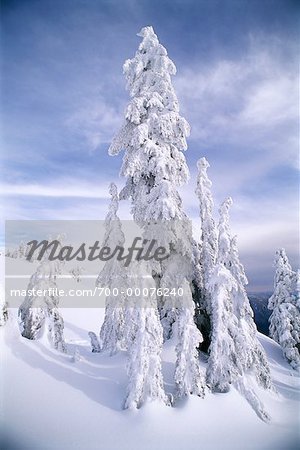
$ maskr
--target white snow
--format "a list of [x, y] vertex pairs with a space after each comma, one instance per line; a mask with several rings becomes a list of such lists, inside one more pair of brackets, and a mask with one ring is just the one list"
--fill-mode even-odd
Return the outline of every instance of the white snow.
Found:
[[[0, 328], [1, 352], [1, 413], [3, 449], [62, 449], [149, 450], [170, 449], [174, 450], [225, 449], [294, 449], [299, 441], [299, 377], [283, 358], [281, 348], [269, 338], [260, 334], [260, 340], [267, 353], [277, 394], [260, 391], [260, 396], [271, 416], [271, 423], [261, 421], [243, 397], [234, 389], [224, 395], [207, 393], [204, 399], [192, 396], [173, 407], [165, 406], [159, 403], [149, 403], [136, 411], [123, 410], [122, 405], [126, 392], [127, 382], [125, 352], [110, 356], [91, 352], [88, 334], [89, 330], [99, 331], [104, 309], [65, 309], [61, 311], [65, 321], [65, 336], [69, 354], [62, 354], [50, 348], [46, 334], [39, 341], [30, 341], [20, 336], [16, 321], [16, 310], [10, 310], [9, 323]], [[176, 356], [173, 342], [169, 341], [164, 345], [163, 360], [163, 372], [166, 392], [174, 392], [173, 374]]]

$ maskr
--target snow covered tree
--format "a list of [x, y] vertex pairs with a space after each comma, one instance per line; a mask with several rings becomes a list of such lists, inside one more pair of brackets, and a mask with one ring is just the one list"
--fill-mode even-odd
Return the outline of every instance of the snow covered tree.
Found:
[[[203, 285], [205, 293], [204, 292], [205, 297], [208, 296], [207, 287], [208, 282], [216, 261], [217, 251], [217, 232], [214, 219], [213, 218], [213, 199], [211, 189], [212, 184], [207, 175], [207, 170], [210, 166], [205, 156], [197, 161], [198, 171], [197, 187], [195, 191], [199, 199], [201, 226], [201, 235], [200, 256], [200, 260], [203, 272]], [[209, 309], [209, 298], [206, 299], [207, 306]]]
[[232, 204], [232, 200], [229, 196], [222, 204], [219, 210], [220, 218], [218, 228], [218, 251], [216, 264], [211, 273], [208, 283], [208, 287], [211, 297], [211, 312], [212, 332], [207, 371], [207, 382], [213, 391], [226, 392], [230, 389], [230, 385], [242, 372], [242, 367], [238, 355], [236, 344], [238, 336], [238, 324], [237, 319], [233, 312], [232, 294], [233, 290], [237, 288], [236, 282], [230, 272], [230, 266], [228, 263], [228, 256], [230, 251], [229, 209]]
[[91, 343], [92, 352], [95, 353], [100, 353], [101, 351], [101, 349], [99, 341], [95, 333], [90, 331], [88, 334], [90, 339]]
[[[104, 321], [100, 331], [100, 345], [102, 350], [107, 350], [112, 355], [124, 347], [124, 316], [123, 312], [125, 295], [120, 292], [126, 292], [127, 280], [126, 270], [122, 261], [112, 258], [106, 262], [97, 279], [96, 284], [97, 286], [109, 288], [110, 295], [106, 297], [106, 304]], [[111, 197], [111, 201], [108, 213], [105, 220], [105, 234], [103, 243], [103, 247], [108, 247], [113, 249], [119, 246], [124, 247], [125, 237], [123, 233], [120, 220], [117, 215], [118, 207], [118, 192], [115, 184], [111, 182], [109, 190]], [[115, 288], [119, 291], [119, 296], [112, 295]]]
[[[126, 306], [131, 308], [130, 320], [135, 331], [129, 346], [128, 353], [129, 357], [128, 366], [129, 385], [124, 407], [131, 409], [140, 407], [149, 400], [157, 400], [166, 404], [170, 402], [164, 391], [161, 367], [161, 354], [163, 339], [162, 327], [159, 320], [156, 296], [151, 294], [152, 290], [155, 289], [155, 282], [145, 263], [135, 261], [130, 265], [131, 273], [131, 286], [133, 290], [133, 296], [126, 300], [131, 303]], [[148, 292], [150, 295], [142, 295], [138, 292]]]
[[266, 389], [272, 389], [272, 384], [270, 370], [266, 354], [258, 339], [258, 332], [254, 321], [252, 308], [251, 308], [245, 287], [248, 283], [244, 268], [240, 261], [239, 256], [236, 235], [230, 240], [230, 250], [229, 257], [230, 271], [235, 280], [236, 285], [232, 292], [233, 311], [238, 320], [239, 335], [238, 337], [240, 353], [239, 357], [244, 371], [249, 369], [253, 370], [260, 385]]
[[176, 321], [177, 335], [178, 342], [176, 346], [176, 352], [177, 356], [175, 372], [176, 398], [180, 398], [189, 394], [193, 394], [204, 398], [205, 383], [205, 379], [201, 372], [197, 348], [203, 339], [199, 330], [195, 327], [194, 318], [194, 306], [191, 291], [187, 280], [184, 280], [182, 284], [183, 295], [181, 300], [181, 306], [179, 306], [178, 317]]
[[131, 198], [134, 219], [138, 222], [169, 219], [180, 219], [185, 218], [181, 208], [181, 200], [176, 188], [186, 183], [189, 175], [187, 166], [182, 151], [187, 149], [186, 138], [189, 134], [190, 128], [186, 120], [180, 116], [178, 101], [170, 77], [176, 73], [175, 64], [168, 58], [166, 50], [159, 42], [152, 27], [144, 27], [139, 34], [143, 39], [134, 58], [125, 62], [124, 71], [127, 81], [127, 87], [132, 99], [126, 109], [125, 122], [123, 126], [112, 142], [109, 152], [112, 156], [118, 154], [121, 150], [125, 150], [121, 174], [127, 178], [127, 183], [121, 194], [121, 198]]
[[7, 306], [5, 299], [5, 290], [1, 282], [0, 287], [0, 326], [2, 326], [6, 323], [8, 319], [8, 315]]
[[210, 305], [211, 301], [208, 286], [209, 280], [216, 261], [217, 251], [217, 232], [215, 222], [213, 218], [213, 199], [211, 189], [212, 184], [207, 174], [207, 170], [210, 166], [205, 157], [203, 157], [197, 161], [198, 171], [197, 186], [195, 191], [199, 200], [201, 228], [201, 239], [199, 244], [200, 250], [199, 259], [199, 263], [201, 274], [201, 284], [197, 286], [197, 296], [196, 300], [197, 308], [196, 320], [198, 327], [203, 335], [205, 342], [201, 347], [205, 352], [209, 347], [211, 326], [210, 321]]
[[[27, 289], [28, 293], [20, 307], [18, 312], [21, 331], [22, 336], [31, 340], [35, 340], [38, 336], [43, 327], [46, 317], [48, 322], [48, 337], [53, 346], [59, 351], [66, 352], [66, 346], [63, 333], [64, 327], [64, 322], [59, 312], [58, 306], [59, 304], [59, 298], [57, 294], [57, 289], [56, 278], [61, 269], [59, 261], [48, 261], [48, 254], [45, 254], [36, 271], [31, 277]], [[38, 291], [42, 291], [44, 295], [38, 295]]]
[[[193, 243], [190, 223], [182, 208], [182, 202], [177, 189], [188, 180], [189, 173], [183, 153], [187, 148], [186, 138], [189, 134], [190, 128], [185, 119], [180, 116], [178, 101], [170, 77], [176, 73], [175, 64], [168, 58], [166, 50], [159, 42], [152, 27], [144, 27], [139, 34], [143, 39], [134, 58], [125, 62], [124, 70], [131, 99], [126, 111], [125, 123], [111, 144], [109, 152], [112, 156], [118, 154], [121, 150], [125, 150], [121, 174], [127, 178], [126, 187], [121, 191], [120, 198], [131, 198], [133, 218], [144, 228], [144, 238], [149, 239], [155, 238], [159, 245], [181, 255], [181, 261], [188, 261], [193, 268]], [[170, 336], [176, 313], [170, 305], [169, 298], [162, 296], [159, 307], [163, 325], [165, 338]], [[156, 271], [154, 275], [158, 288], [160, 284], [169, 285], [164, 273], [168, 270], [168, 260], [165, 260]], [[193, 277], [189, 269], [190, 283]], [[177, 272], [179, 267], [174, 268]]]
[[274, 281], [274, 294], [269, 298], [268, 308], [273, 311], [269, 319], [270, 325], [269, 331], [271, 337], [281, 346], [285, 357], [294, 369], [300, 369], [300, 302], [299, 297], [296, 292], [297, 288], [296, 286], [297, 280], [296, 274], [292, 269], [289, 263], [288, 258], [284, 249], [281, 249], [276, 252], [275, 263], [276, 271]]
[[[238, 337], [238, 331], [237, 320], [233, 312], [231, 295], [233, 290], [236, 286], [235, 280], [219, 258], [219, 260], [213, 270], [208, 285], [211, 295], [211, 310], [212, 330], [211, 343], [209, 349], [209, 356], [206, 376], [208, 385], [213, 391], [220, 392], [225, 392], [229, 391], [231, 385], [237, 378], [239, 374], [242, 374], [242, 367], [239, 360], [236, 347], [236, 341]], [[219, 251], [221, 254], [222, 247]]]
[[253, 321], [251, 309], [244, 288], [246, 278], [243, 267], [239, 260], [235, 238], [231, 239], [229, 221], [229, 209], [232, 204], [231, 198], [227, 198], [219, 208], [220, 218], [218, 229], [218, 251], [216, 264], [211, 273], [208, 286], [211, 296], [211, 312], [212, 332], [207, 371], [207, 382], [213, 391], [222, 392], [227, 392], [232, 384], [240, 392], [262, 420], [269, 421], [269, 416], [260, 400], [252, 387], [248, 385], [247, 374], [253, 370], [259, 383], [266, 388], [271, 388], [270, 372], [265, 354], [257, 339], [256, 328]]
[[270, 370], [265, 353], [258, 340], [256, 328], [253, 319], [253, 315], [245, 289], [247, 281], [243, 267], [240, 262], [235, 238], [231, 238], [229, 219], [229, 209], [232, 204], [232, 200], [229, 196], [219, 208], [220, 218], [218, 229], [218, 253], [216, 265], [212, 272], [208, 285], [210, 289], [211, 295], [212, 339], [208, 363], [207, 376], [208, 383], [213, 390], [222, 391], [228, 390], [231, 384], [240, 378], [253, 369], [260, 384], [266, 388], [271, 388]]

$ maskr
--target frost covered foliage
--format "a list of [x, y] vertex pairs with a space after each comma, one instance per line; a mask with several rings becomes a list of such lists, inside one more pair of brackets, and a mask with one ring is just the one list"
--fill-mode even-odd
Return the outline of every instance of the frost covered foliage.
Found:
[[[109, 288], [110, 294], [106, 299], [106, 305], [104, 321], [100, 331], [100, 342], [101, 350], [106, 350], [112, 355], [124, 347], [124, 343], [123, 333], [124, 331], [124, 316], [123, 312], [125, 296], [121, 292], [125, 292], [127, 284], [126, 271], [123, 262], [113, 258], [106, 262], [96, 281], [97, 286]], [[122, 229], [120, 220], [117, 215], [118, 207], [118, 194], [116, 185], [111, 182], [109, 190], [111, 197], [111, 201], [108, 213], [105, 220], [105, 234], [103, 243], [103, 247], [115, 248], [118, 246], [124, 246], [125, 238]], [[117, 296], [113, 295], [114, 289], [118, 289], [119, 295]]]
[[92, 351], [94, 353], [99, 353], [101, 350], [100, 344], [98, 339], [95, 333], [90, 331], [88, 334], [88, 335], [90, 339]]
[[1, 283], [0, 286], [0, 326], [2, 326], [6, 323], [8, 319], [8, 315], [7, 306], [5, 299], [5, 290], [2, 285]]
[[230, 266], [230, 271], [236, 282], [236, 288], [232, 290], [233, 311], [238, 320], [239, 336], [239, 357], [244, 371], [250, 369], [254, 371], [257, 380], [261, 386], [267, 389], [271, 389], [272, 385], [269, 365], [266, 354], [258, 339], [257, 329], [255, 324], [253, 312], [249, 302], [245, 287], [248, 283], [243, 266], [240, 261], [237, 244], [237, 237], [235, 236], [231, 239], [230, 246], [229, 260]]
[[121, 197], [126, 198], [131, 197], [133, 204], [132, 208], [134, 219], [138, 222], [184, 217], [181, 208], [181, 200], [175, 187], [185, 184], [188, 178], [188, 169], [182, 151], [187, 149], [186, 138], [189, 134], [190, 128], [186, 120], [180, 116], [178, 101], [171, 82], [171, 76], [176, 74], [175, 64], [168, 58], [166, 49], [159, 42], [152, 27], [144, 27], [139, 34], [143, 39], [134, 58], [125, 62], [124, 71], [131, 100], [126, 110], [125, 122], [121, 130], [114, 139], [109, 150], [110, 155], [117, 155], [121, 150], [125, 150], [121, 174], [127, 178], [126, 186], [121, 193]]
[[[109, 152], [112, 156], [118, 154], [121, 150], [125, 151], [121, 173], [126, 179], [126, 185], [120, 194], [120, 198], [130, 198], [132, 202], [132, 211], [134, 220], [144, 228], [144, 238], [149, 239], [153, 238], [159, 241], [159, 245], [167, 248], [171, 244], [176, 252], [181, 254], [183, 259], [189, 259], [192, 265], [193, 258], [191, 230], [189, 222], [182, 208], [182, 203], [177, 188], [187, 182], [189, 174], [183, 151], [187, 149], [186, 138], [189, 134], [190, 129], [186, 120], [180, 116], [178, 101], [170, 77], [176, 73], [175, 65], [169, 58], [166, 50], [160, 43], [152, 27], [144, 27], [139, 34], [143, 39], [134, 58], [125, 62], [124, 71], [131, 100], [126, 110], [124, 125], [111, 144]], [[159, 308], [162, 313], [165, 338], [169, 337], [174, 319], [174, 311], [167, 307], [169, 300], [162, 296]], [[158, 288], [169, 261], [154, 270]]]
[[[175, 371], [176, 399], [189, 394], [194, 394], [203, 397], [205, 382], [200, 370], [198, 350], [197, 349], [203, 340], [202, 336], [196, 325], [194, 320], [195, 308], [189, 283], [186, 277], [190, 278], [187, 272], [191, 269], [189, 260], [178, 253], [174, 252], [168, 259], [168, 264], [164, 271], [161, 281], [161, 290], [168, 289], [176, 294], [168, 296], [164, 304], [164, 308], [161, 312], [163, 326], [165, 321], [172, 319], [174, 323], [173, 329], [176, 342], [176, 353], [177, 357], [176, 362]], [[169, 316], [162, 314], [166, 311], [170, 311]]]
[[207, 160], [203, 157], [197, 161], [198, 171], [197, 186], [195, 192], [197, 195], [199, 202], [200, 215], [201, 237], [199, 245], [198, 267], [201, 275], [200, 280], [196, 284], [196, 291], [194, 297], [197, 305], [196, 314], [196, 322], [204, 337], [204, 342], [200, 348], [207, 352], [210, 341], [210, 334], [211, 328], [210, 319], [211, 303], [210, 294], [208, 288], [208, 283], [216, 261], [217, 251], [217, 232], [215, 222], [213, 216], [213, 199], [211, 189], [212, 184], [207, 174], [207, 170], [210, 166]]
[[194, 305], [190, 288], [187, 281], [184, 279], [182, 286], [183, 291], [182, 306], [177, 309], [178, 317], [176, 321], [177, 340], [176, 351], [177, 356], [175, 370], [176, 398], [180, 398], [189, 394], [193, 394], [204, 398], [205, 378], [200, 371], [199, 358], [197, 348], [203, 339], [201, 333], [197, 328], [194, 321]]
[[268, 308], [273, 311], [269, 319], [270, 325], [269, 331], [271, 337], [281, 346], [285, 357], [294, 369], [300, 369], [300, 305], [299, 292], [296, 285], [297, 281], [296, 273], [292, 269], [289, 263], [288, 258], [284, 249], [281, 249], [276, 252], [275, 263], [276, 271], [274, 281], [274, 292], [269, 301]]
[[[126, 399], [124, 405], [125, 409], [139, 408], [148, 400], [157, 400], [166, 404], [170, 401], [164, 391], [161, 364], [161, 355], [163, 339], [162, 327], [159, 320], [156, 297], [153, 295], [146, 296], [134, 295], [127, 300], [130, 301], [131, 314], [129, 315], [132, 329], [134, 330], [128, 351], [128, 371], [129, 381]], [[140, 262], [131, 264], [132, 271], [131, 284], [134, 294], [139, 288], [141, 292], [146, 288], [150, 294], [151, 289], [155, 288], [155, 282], [152, 276], [148, 274], [148, 269], [145, 264]]]
[[[244, 287], [247, 282], [243, 267], [240, 262], [237, 249], [236, 238], [231, 238], [229, 222], [229, 209], [232, 204], [231, 198], [227, 198], [219, 208], [220, 218], [218, 229], [218, 252], [216, 265], [212, 272], [208, 285], [211, 293], [211, 307], [212, 333], [207, 372], [207, 380], [210, 387], [214, 390], [224, 392], [228, 391], [232, 383], [237, 382], [241, 387], [241, 380], [247, 372], [254, 371], [257, 379], [264, 388], [271, 388], [270, 371], [265, 353], [257, 338], [257, 331], [253, 319], [253, 314]], [[251, 399], [256, 397], [253, 391]], [[250, 396], [248, 391], [248, 401]]]
[[230, 271], [230, 265], [228, 259], [230, 252], [229, 208], [233, 204], [230, 197], [224, 201], [219, 210], [220, 218], [218, 228], [218, 251], [216, 263], [210, 275], [207, 286], [210, 294], [211, 324], [212, 329], [207, 370], [207, 382], [213, 391], [224, 392], [228, 391], [232, 382], [242, 373], [242, 367], [237, 354], [238, 322], [236, 317], [233, 312], [232, 294], [234, 289], [237, 289], [237, 285]]
[[[207, 175], [207, 170], [210, 166], [207, 160], [203, 157], [197, 162], [198, 170], [198, 175], [196, 193], [198, 197], [199, 201], [201, 225], [200, 261], [203, 273], [203, 287], [207, 296], [207, 285], [212, 271], [216, 261], [217, 251], [217, 232], [214, 219], [213, 218], [213, 199], [211, 189], [212, 184]], [[209, 299], [207, 299], [207, 306], [209, 306]]]
[[229, 271], [222, 262], [218, 262], [212, 272], [208, 285], [211, 295], [211, 306], [212, 312], [211, 316], [212, 324], [212, 330], [211, 343], [209, 349], [209, 356], [206, 376], [208, 385], [213, 391], [222, 392], [226, 392], [230, 390], [230, 385], [242, 372], [242, 368], [237, 354], [236, 343], [238, 336], [238, 328], [237, 319], [233, 313], [232, 302], [232, 292], [236, 285], [235, 281]]
[[26, 296], [18, 311], [20, 328], [22, 336], [28, 339], [33, 340], [37, 338], [44, 324], [46, 318], [48, 323], [48, 337], [53, 346], [59, 351], [66, 352], [66, 346], [63, 333], [64, 327], [64, 322], [59, 312], [59, 298], [57, 295], [56, 275], [60, 272], [60, 264], [56, 261], [49, 261], [44, 256], [36, 271], [31, 277], [30, 281], [27, 288], [27, 292], [40, 290], [44, 292], [44, 296], [30, 295]]

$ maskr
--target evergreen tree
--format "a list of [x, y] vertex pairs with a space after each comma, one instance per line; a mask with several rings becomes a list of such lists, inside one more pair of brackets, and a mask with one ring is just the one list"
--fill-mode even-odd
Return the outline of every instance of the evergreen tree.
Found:
[[237, 287], [234, 279], [224, 264], [218, 261], [212, 272], [208, 285], [211, 295], [211, 312], [212, 330], [211, 343], [209, 349], [209, 356], [206, 376], [208, 385], [213, 391], [220, 392], [228, 392], [232, 383], [242, 374], [242, 367], [238, 355], [236, 343], [238, 336], [238, 326], [236, 317], [233, 313], [232, 302], [231, 298], [233, 289]]
[[276, 252], [275, 263], [274, 294], [269, 298], [268, 308], [273, 311], [269, 319], [270, 325], [269, 331], [271, 337], [281, 346], [285, 357], [294, 369], [300, 369], [300, 301], [296, 291], [297, 277], [293, 271], [289, 263], [288, 258], [284, 249], [281, 249]]
[[217, 232], [213, 216], [213, 199], [211, 189], [212, 184], [207, 175], [207, 170], [210, 166], [207, 160], [203, 157], [197, 162], [198, 170], [198, 175], [196, 193], [199, 199], [201, 226], [201, 235], [200, 256], [200, 260], [203, 271], [203, 284], [207, 307], [209, 308], [209, 297], [207, 287], [208, 282], [216, 261], [217, 251]]
[[[102, 350], [107, 350], [112, 355], [124, 347], [124, 339], [123, 335], [124, 329], [124, 316], [123, 312], [125, 295], [120, 292], [126, 292], [127, 281], [126, 278], [126, 271], [123, 262], [113, 258], [106, 262], [97, 279], [96, 285], [102, 287], [109, 287], [110, 295], [106, 297], [106, 304], [104, 321], [100, 331], [100, 345]], [[108, 247], [113, 249], [119, 246], [124, 247], [125, 238], [122, 229], [120, 220], [117, 215], [118, 207], [118, 192], [115, 184], [111, 182], [110, 187], [111, 202], [105, 222], [105, 234], [103, 243], [103, 247]], [[118, 296], [114, 295], [114, 288], [119, 292]]]
[[[58, 350], [63, 352], [67, 351], [63, 333], [64, 327], [64, 321], [58, 310], [59, 298], [57, 295], [57, 289], [56, 278], [61, 269], [58, 261], [48, 261], [48, 254], [45, 254], [36, 271], [31, 277], [26, 291], [35, 292], [35, 295], [27, 295], [18, 310], [20, 328], [22, 336], [28, 339], [33, 340], [37, 339], [47, 318], [48, 324], [48, 337], [52, 345]], [[37, 291], [44, 291], [42, 296], [37, 295]]]
[[[130, 267], [131, 271], [131, 285], [133, 294], [128, 300], [125, 308], [131, 308], [130, 315], [131, 329], [135, 331], [131, 335], [128, 351], [128, 369], [129, 383], [124, 408], [139, 408], [149, 400], [156, 400], [168, 404], [168, 398], [164, 391], [161, 367], [161, 354], [163, 339], [162, 327], [160, 323], [158, 314], [156, 296], [151, 294], [152, 291], [155, 287], [155, 282], [152, 276], [148, 274], [148, 270], [146, 266], [143, 262], [133, 262]], [[141, 292], [148, 292], [150, 295], [140, 295]]]
[[226, 392], [230, 389], [230, 385], [242, 374], [242, 366], [239, 359], [239, 355], [237, 350], [238, 326], [237, 317], [233, 314], [232, 291], [237, 288], [236, 282], [230, 272], [230, 266], [228, 262], [228, 257], [230, 250], [229, 208], [233, 204], [230, 197], [224, 201], [219, 210], [220, 218], [218, 228], [218, 251], [216, 264], [211, 273], [208, 284], [209, 291], [211, 295], [211, 310], [212, 332], [207, 371], [207, 382], [213, 391]]
[[249, 371], [254, 371], [259, 382], [264, 388], [272, 388], [269, 366], [264, 351], [258, 340], [256, 327], [253, 320], [253, 315], [245, 289], [247, 281], [243, 267], [239, 260], [236, 238], [231, 238], [229, 219], [229, 209], [232, 204], [231, 198], [227, 198], [220, 207], [220, 218], [218, 230], [218, 250], [217, 263], [209, 282], [212, 298], [212, 339], [208, 364], [207, 377], [209, 385], [216, 390], [225, 391], [229, 389], [230, 384], [245, 378], [245, 374]]
[[207, 174], [207, 170], [210, 166], [207, 160], [203, 157], [197, 161], [198, 171], [197, 186], [195, 191], [199, 199], [201, 232], [199, 263], [201, 274], [200, 284], [198, 282], [196, 299], [197, 309], [196, 320], [198, 327], [203, 335], [205, 341], [200, 348], [206, 351], [208, 349], [210, 341], [211, 323], [210, 325], [211, 301], [208, 285], [211, 274], [216, 262], [217, 252], [217, 231], [213, 215], [213, 199], [211, 189], [212, 184]]
[[246, 291], [245, 287], [248, 283], [244, 268], [240, 261], [237, 244], [237, 237], [235, 236], [231, 239], [230, 246], [230, 252], [229, 257], [230, 271], [236, 282], [236, 289], [233, 289], [232, 295], [233, 305], [233, 311], [238, 320], [239, 334], [239, 343], [241, 363], [245, 372], [248, 369], [253, 370], [260, 385], [267, 389], [271, 389], [272, 385], [269, 365], [266, 354], [258, 339], [258, 332], [253, 317], [253, 313]]
[[175, 372], [176, 398], [180, 398], [189, 394], [193, 394], [204, 398], [205, 383], [205, 379], [202, 375], [199, 363], [199, 357], [197, 348], [203, 339], [199, 330], [195, 327], [194, 318], [194, 306], [190, 288], [188, 283], [185, 279], [182, 284], [183, 294], [183, 298], [180, 299], [181, 305], [178, 312], [178, 317], [176, 321], [177, 335], [178, 342], [176, 346], [176, 352], [177, 356]]
[[[121, 174], [127, 179], [125, 188], [121, 191], [120, 198], [131, 198], [133, 219], [143, 227], [145, 239], [156, 239], [158, 245], [169, 249], [171, 253], [180, 255], [180, 266], [171, 266], [177, 272], [185, 267], [190, 267], [183, 276], [190, 284], [193, 279], [194, 255], [191, 225], [182, 208], [182, 203], [177, 188], [187, 182], [189, 174], [185, 159], [182, 152], [187, 149], [186, 138], [189, 134], [189, 126], [185, 119], [180, 116], [178, 101], [170, 77], [176, 73], [175, 64], [168, 58], [166, 50], [159, 42], [152, 27], [144, 27], [139, 34], [143, 39], [134, 58], [125, 62], [124, 69], [131, 100], [126, 110], [125, 123], [111, 144], [109, 152], [112, 156], [118, 154], [121, 150], [125, 150]], [[171, 336], [173, 322], [183, 311], [181, 307], [176, 312], [169, 297], [161, 296], [159, 308], [164, 330], [164, 338]], [[169, 268], [170, 260], [169, 258], [153, 271], [157, 287], [162, 286], [173, 288]], [[181, 346], [181, 352], [186, 351], [186, 346]], [[191, 355], [181, 355], [187, 358]]]
[[5, 289], [4, 289], [2, 284], [0, 284], [0, 326], [4, 326], [8, 319], [8, 314], [7, 305], [5, 299]]

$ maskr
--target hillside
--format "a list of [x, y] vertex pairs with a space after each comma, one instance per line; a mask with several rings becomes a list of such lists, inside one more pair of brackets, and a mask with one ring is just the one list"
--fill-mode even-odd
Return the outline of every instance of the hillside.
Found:
[[[88, 330], [98, 331], [104, 309], [63, 309], [66, 327], [65, 332], [69, 354], [63, 355], [50, 348], [45, 334], [39, 341], [29, 341], [20, 337], [16, 322], [16, 310], [11, 310], [9, 322], [0, 331], [1, 349], [2, 397], [3, 449], [29, 449], [34, 450], [75, 449], [86, 450], [103, 449], [107, 450], [120, 449], [124, 450], [153, 449], [219, 449], [222, 442], [222, 449], [296, 449], [299, 420], [299, 378], [283, 359], [280, 347], [267, 337], [260, 334], [260, 339], [268, 354], [273, 378], [278, 394], [259, 392], [271, 417], [271, 423], [265, 423], [259, 419], [244, 398], [233, 388], [229, 394], [212, 394], [207, 392], [204, 400], [193, 396], [173, 408], [150, 403], [137, 411], [122, 411], [122, 404], [126, 391], [126, 354], [119, 354], [112, 357], [91, 353], [87, 334]], [[164, 349], [163, 366], [166, 391], [173, 392], [174, 349], [172, 342], [168, 342]], [[77, 356], [73, 357], [75, 349]]]

